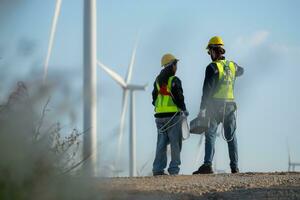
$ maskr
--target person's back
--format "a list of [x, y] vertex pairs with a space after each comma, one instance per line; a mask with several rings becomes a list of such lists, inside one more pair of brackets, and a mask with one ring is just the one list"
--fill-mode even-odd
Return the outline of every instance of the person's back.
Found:
[[238, 154], [236, 132], [235, 134], [236, 124], [235, 112], [237, 108], [234, 97], [234, 88], [236, 77], [241, 76], [244, 70], [234, 62], [225, 59], [224, 54], [225, 54], [224, 43], [220, 37], [212, 37], [207, 47], [208, 53], [211, 57], [212, 61], [206, 68], [205, 78], [203, 86], [203, 93], [201, 102], [199, 115], [203, 117], [208, 117], [210, 120], [210, 124], [208, 129], [205, 134], [205, 153], [204, 164], [196, 171], [192, 174], [205, 173], [213, 173], [212, 164], [215, 148], [214, 148], [216, 137], [216, 132], [219, 124], [223, 123], [224, 138], [228, 144], [231, 172], [235, 173], [239, 171], [238, 166]]
[[177, 68], [177, 64], [178, 60], [174, 56], [170, 54], [165, 54], [162, 59], [162, 65], [164, 68], [156, 78], [153, 87], [152, 96], [153, 100], [152, 103], [155, 108], [155, 115], [154, 113], [158, 134], [156, 152], [156, 156], [153, 165], [153, 175], [165, 175], [164, 169], [166, 168], [167, 164], [167, 145], [170, 144], [171, 146], [171, 161], [168, 170], [169, 174], [175, 175], [179, 173], [179, 166], [181, 163], [180, 159], [180, 155], [182, 144], [181, 121], [181, 112], [183, 111], [187, 113], [180, 79], [177, 77], [175, 75]]

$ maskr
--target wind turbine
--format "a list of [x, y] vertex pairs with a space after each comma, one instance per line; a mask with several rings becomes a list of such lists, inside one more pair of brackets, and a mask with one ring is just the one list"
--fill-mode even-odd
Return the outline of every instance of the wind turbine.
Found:
[[[225, 170], [219, 169], [217, 167], [217, 162], [218, 158], [217, 160], [218, 156], [217, 158], [218, 153], [217, 155], [215, 152], [214, 157], [213, 167], [216, 173], [225, 173]], [[216, 137], [219, 138], [217, 137], [221, 138], [221, 133], [222, 135], [221, 131], [218, 131]], [[217, 152], [217, 150], [214, 151]], [[222, 126], [221, 128], [223, 128]]]
[[292, 171], [290, 170], [295, 171], [295, 167], [299, 166], [300, 168], [300, 163], [292, 162], [290, 154], [290, 150], [288, 141], [287, 139], [287, 143], [288, 155], [288, 172]]
[[129, 129], [130, 137], [129, 141], [130, 163], [129, 170], [130, 168], [129, 175], [130, 177], [135, 176], [137, 172], [136, 167], [136, 127], [135, 120], [136, 122], [135, 115], [135, 91], [144, 91], [147, 85], [139, 85], [131, 84], [132, 73], [133, 67], [135, 60], [137, 45], [136, 41], [132, 54], [125, 81], [121, 76], [99, 61], [98, 60], [98, 65], [114, 80], [121, 86], [123, 90], [123, 94], [122, 107], [120, 125], [118, 143], [118, 149], [116, 162], [118, 162], [120, 158], [122, 142], [124, 131], [125, 118], [127, 107], [127, 99], [130, 94], [130, 108]]
[[[84, 47], [83, 52], [83, 61], [84, 65], [83, 67], [84, 71], [83, 76], [83, 99], [84, 103], [83, 108], [83, 113], [84, 117], [83, 128], [86, 132], [83, 139], [83, 158], [85, 161], [88, 157], [89, 159], [86, 164], [86, 171], [88, 175], [95, 176], [97, 175], [97, 107], [97, 73], [96, 69], [97, 65], [97, 28], [96, 23], [97, 17], [96, 0], [84, 0], [83, 3], [83, 44]], [[47, 54], [44, 66], [43, 83], [45, 83], [47, 77], [50, 58], [54, 41], [58, 19], [60, 14], [62, 0], [56, 0], [56, 5], [51, 28]]]
[[194, 164], [195, 167], [198, 167], [200, 161], [201, 153], [201, 149], [203, 148], [201, 148], [204, 136], [204, 134], [201, 134], [200, 137], [199, 143], [198, 144], [198, 148], [197, 146], [198, 150], [198, 154], [197, 152], [195, 159]]

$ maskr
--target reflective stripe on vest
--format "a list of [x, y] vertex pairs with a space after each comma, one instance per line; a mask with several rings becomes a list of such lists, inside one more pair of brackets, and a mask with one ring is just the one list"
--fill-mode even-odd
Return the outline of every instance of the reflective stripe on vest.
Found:
[[172, 80], [173, 80], [175, 76], [173, 76], [168, 79], [168, 84], [164, 86], [160, 87], [158, 83], [159, 82], [156, 82], [156, 86], [158, 91], [158, 95], [156, 100], [155, 103], [155, 113], [168, 113], [177, 112], [181, 110], [177, 107], [172, 98], [171, 88]]
[[213, 98], [215, 99], [230, 100], [234, 100], [234, 87], [235, 81], [236, 69], [234, 63], [230, 61], [224, 60], [220, 60], [214, 62], [217, 66], [219, 74], [218, 80], [218, 84], [214, 94], [213, 93]]

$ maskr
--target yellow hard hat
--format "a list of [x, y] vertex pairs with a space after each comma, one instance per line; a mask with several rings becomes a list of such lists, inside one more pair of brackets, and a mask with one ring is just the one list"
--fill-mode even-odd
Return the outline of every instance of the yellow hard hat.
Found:
[[176, 60], [179, 60], [174, 57], [176, 56], [171, 55], [173, 54], [168, 53], [164, 55], [163, 56], [161, 60], [161, 66], [165, 66], [170, 63]]
[[212, 37], [209, 41], [209, 42], [206, 48], [207, 49], [209, 49], [210, 46], [219, 45], [220, 46], [224, 46], [224, 43], [221, 37], [217, 36]]

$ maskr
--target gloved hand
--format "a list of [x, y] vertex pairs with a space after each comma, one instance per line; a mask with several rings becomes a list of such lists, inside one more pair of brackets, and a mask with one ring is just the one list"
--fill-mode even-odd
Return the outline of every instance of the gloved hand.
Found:
[[182, 111], [183, 115], [187, 117], [188, 115], [189, 117], [189, 113], [186, 109], [185, 111]]
[[203, 109], [202, 111], [201, 109], [198, 115], [198, 117], [205, 118], [206, 114], [206, 109]]

